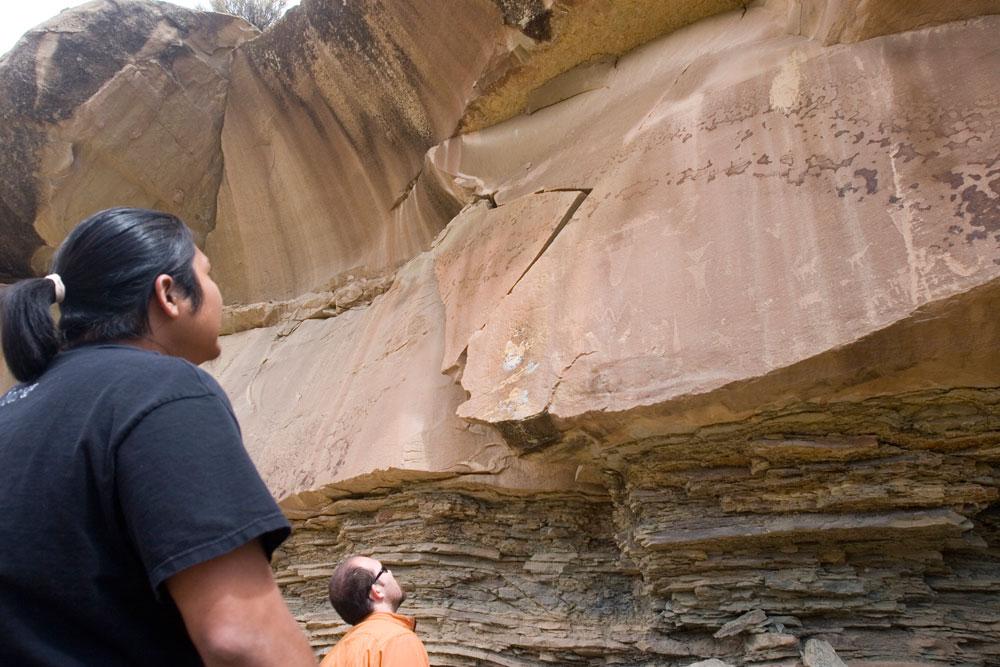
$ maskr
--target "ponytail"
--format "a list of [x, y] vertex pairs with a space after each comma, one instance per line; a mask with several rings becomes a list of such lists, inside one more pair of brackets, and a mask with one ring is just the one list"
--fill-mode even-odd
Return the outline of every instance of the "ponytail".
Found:
[[61, 347], [61, 337], [52, 318], [50, 308], [56, 301], [56, 285], [51, 279], [35, 278], [21, 281], [6, 288], [3, 293], [0, 314], [2, 322], [2, 349], [7, 365], [17, 380], [21, 382], [29, 382], [38, 378], [46, 369]]
[[[20, 382], [36, 380], [45, 371], [59, 351], [84, 345], [133, 340], [149, 332], [148, 307], [154, 292], [155, 278], [161, 274], [171, 275], [183, 295], [190, 297], [194, 311], [198, 311], [203, 294], [192, 264], [196, 252], [191, 232], [179, 218], [168, 213], [136, 208], [115, 208], [101, 211], [84, 220], [71, 231], [54, 256], [52, 269], [58, 275], [21, 281], [7, 288], [2, 295], [2, 346], [7, 365]], [[62, 301], [58, 331], [49, 310], [58, 298]]]

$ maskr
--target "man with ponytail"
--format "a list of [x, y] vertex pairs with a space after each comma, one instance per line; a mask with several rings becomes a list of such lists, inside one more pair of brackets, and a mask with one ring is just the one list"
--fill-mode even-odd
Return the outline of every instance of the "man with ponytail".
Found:
[[[288, 535], [291, 529], [247, 456], [231, 406], [218, 384], [196, 365], [218, 356], [222, 301], [206, 256], [195, 246], [189, 229], [173, 215], [141, 209], [118, 208], [99, 212], [76, 226], [57, 251], [50, 276], [21, 281], [4, 289], [0, 314], [3, 355], [18, 384], [0, 398], [0, 652], [1, 665], [316, 665], [313, 653], [282, 599], [268, 564], [273, 551]], [[58, 304], [58, 324], [52, 317], [52, 304]]]

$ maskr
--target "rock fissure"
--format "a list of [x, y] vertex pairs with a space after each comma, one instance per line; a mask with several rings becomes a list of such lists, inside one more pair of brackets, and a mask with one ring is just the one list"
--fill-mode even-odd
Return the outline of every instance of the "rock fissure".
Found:
[[588, 190], [566, 189], [559, 189], [557, 190], [546, 190], [549, 192], [580, 192], [581, 196], [576, 199], [570, 206], [544, 243], [542, 247], [510, 288], [507, 292], [508, 295], [515, 289], [518, 284], [537, 262], [553, 242], [566, 225], [570, 222], [590, 191]]

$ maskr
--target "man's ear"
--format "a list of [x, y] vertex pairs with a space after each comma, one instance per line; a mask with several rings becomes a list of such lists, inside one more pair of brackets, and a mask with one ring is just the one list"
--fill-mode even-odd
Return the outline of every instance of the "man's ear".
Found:
[[180, 311], [175, 282], [172, 277], [166, 274], [161, 274], [155, 279], [154, 286], [154, 293], [151, 302], [151, 306], [153, 306], [165, 316], [171, 319], [179, 317]]
[[371, 586], [369, 590], [369, 598], [375, 602], [379, 602], [383, 600], [385, 596], [383, 587], [377, 583]]

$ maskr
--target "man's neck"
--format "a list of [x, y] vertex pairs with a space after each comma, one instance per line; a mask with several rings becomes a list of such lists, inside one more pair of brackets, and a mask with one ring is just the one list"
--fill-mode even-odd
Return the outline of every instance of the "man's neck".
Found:
[[383, 602], [372, 604], [372, 613], [380, 612], [389, 613], [396, 613], [398, 606], [394, 608], [391, 604]]

